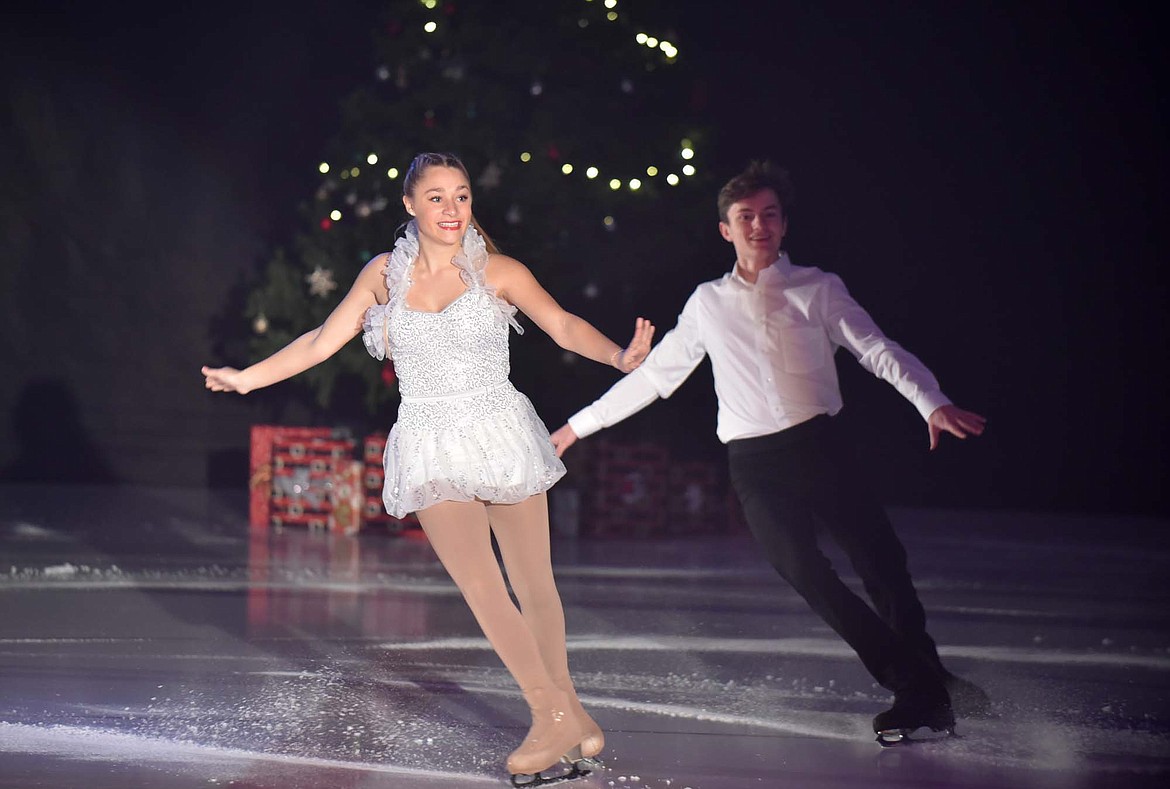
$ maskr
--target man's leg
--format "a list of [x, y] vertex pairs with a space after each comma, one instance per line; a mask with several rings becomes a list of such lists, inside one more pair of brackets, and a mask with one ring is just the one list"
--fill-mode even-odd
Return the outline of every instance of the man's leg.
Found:
[[827, 533], [841, 546], [861, 581], [877, 613], [908, 647], [924, 657], [944, 680], [957, 712], [976, 715], [987, 714], [991, 702], [981, 688], [950, 673], [940, 659], [936, 644], [926, 629], [926, 614], [909, 571], [907, 553], [885, 510], [871, 493], [862, 474], [858, 473], [844, 437], [831, 430], [828, 440], [835, 444], [834, 451], [839, 459], [841, 489], [851, 491], [850, 495], [827, 498], [822, 512]]
[[825, 504], [823, 511], [826, 532], [839, 544], [850, 561], [878, 615], [911, 648], [923, 655], [933, 664], [941, 665], [935, 643], [926, 630], [926, 614], [913, 583], [904, 546], [894, 530], [884, 509], [872, 501], [861, 490], [852, 495], [839, 497]]
[[826, 424], [820, 418], [772, 436], [733, 442], [729, 449], [731, 479], [744, 510], [745, 520], [772, 566], [785, 578], [821, 618], [853, 648], [877, 682], [898, 694], [933, 682], [934, 677], [924, 658], [917, 656], [876, 612], [844, 584], [816, 543], [817, 514], [824, 500], [848, 497], [850, 492], [837, 489], [832, 450], [821, 442]]

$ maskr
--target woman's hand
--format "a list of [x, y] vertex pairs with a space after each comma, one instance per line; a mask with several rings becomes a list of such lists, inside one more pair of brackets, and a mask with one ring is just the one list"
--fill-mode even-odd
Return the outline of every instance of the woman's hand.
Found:
[[632, 340], [626, 348], [619, 351], [614, 357], [614, 366], [622, 372], [627, 373], [631, 372], [639, 367], [651, 350], [651, 343], [655, 328], [649, 320], [639, 317], [636, 321], [635, 329]]
[[205, 375], [205, 388], [217, 392], [236, 392], [244, 395], [250, 390], [243, 386], [240, 380], [241, 372], [232, 367], [213, 368], [203, 366], [200, 371]]

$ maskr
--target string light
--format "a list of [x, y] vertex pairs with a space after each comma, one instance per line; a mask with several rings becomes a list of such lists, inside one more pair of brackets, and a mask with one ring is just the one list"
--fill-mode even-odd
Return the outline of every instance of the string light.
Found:
[[[661, 54], [669, 64], [678, 59], [679, 49], [671, 42], [645, 32], [639, 32], [634, 36], [636, 43]], [[678, 150], [679, 155], [686, 163], [680, 171], [686, 176], [693, 176], [697, 170], [691, 163], [697, 155], [691, 139], [682, 139]], [[607, 180], [611, 191], [618, 191], [625, 185], [632, 192], [640, 191], [644, 181], [636, 177], [625, 180], [615, 177]], [[601, 0], [600, 4], [606, 11], [606, 17], [610, 22], [618, 19], [618, 0]], [[361, 175], [361, 168], [355, 166], [338, 171], [337, 177], [342, 180], [355, 179]], [[442, 12], [440, 0], [418, 0], [426, 10]], [[597, 180], [600, 176], [600, 169], [596, 166], [590, 166], [582, 170], [587, 180]], [[423, 30], [431, 35], [439, 30], [439, 22], [435, 17], [425, 22]], [[669, 186], [676, 186], [682, 182], [678, 174], [671, 172], [666, 174], [664, 179]], [[327, 223], [340, 221], [342, 217], [340, 210], [333, 210], [327, 219], [322, 219], [323, 228]], [[649, 165], [644, 168], [645, 176], [655, 178], [661, 173], [656, 165]], [[517, 155], [521, 163], [533, 163], [532, 151], [522, 151]], [[573, 175], [577, 170], [572, 164], [562, 163], [559, 170], [565, 175]], [[390, 167], [384, 171], [387, 178], [393, 180], [400, 176], [399, 167]], [[365, 162], [371, 166], [379, 163], [378, 153], [372, 152], [366, 156]], [[333, 171], [326, 161], [318, 164], [318, 172], [323, 176]], [[530, 93], [538, 97], [544, 87], [538, 82], [534, 82]], [[589, 20], [582, 16], [578, 21], [578, 27], [583, 29], [589, 26]], [[373, 210], [382, 210], [386, 204], [385, 199], [373, 203]], [[613, 217], [606, 217], [605, 223], [611, 230], [614, 225]], [[362, 207], [357, 210], [358, 215], [369, 214], [370, 210], [367, 204], [364, 211]], [[378, 75], [383, 80], [389, 78], [389, 70]], [[355, 196], [351, 191], [348, 202], [353, 205]], [[596, 0], [584, 0], [590, 4]], [[327, 184], [328, 189], [336, 188]]]
[[[687, 162], [681, 169], [681, 173], [686, 176], [693, 176], [697, 171], [692, 162], [697, 155], [691, 139], [684, 139], [680, 142], [679, 157]], [[624, 181], [620, 178], [614, 177], [607, 180], [611, 190], [618, 191], [624, 184], [632, 192], [640, 191], [644, 183], [640, 178], [635, 177]], [[361, 171], [359, 167], [356, 166], [339, 171], [339, 179], [344, 180], [359, 178]], [[596, 166], [589, 166], [581, 171], [588, 180], [595, 180], [600, 177], [601, 170]], [[558, 167], [563, 175], [571, 175], [579, 171], [573, 164], [565, 162]], [[669, 186], [676, 186], [682, 181], [677, 173], [672, 172], [665, 175], [664, 179]], [[660, 169], [654, 165], [649, 165], [644, 168], [645, 175], [651, 179], [660, 175]], [[401, 172], [398, 167], [390, 167], [384, 172], [387, 178], [393, 180], [398, 178]], [[534, 158], [531, 151], [523, 151], [517, 156], [522, 163], [532, 163]], [[365, 160], [372, 165], [380, 160], [378, 153], [370, 152]], [[318, 171], [324, 175], [331, 171], [330, 164], [323, 162], [318, 165]], [[353, 203], [354, 196], [351, 192], [348, 202]]]

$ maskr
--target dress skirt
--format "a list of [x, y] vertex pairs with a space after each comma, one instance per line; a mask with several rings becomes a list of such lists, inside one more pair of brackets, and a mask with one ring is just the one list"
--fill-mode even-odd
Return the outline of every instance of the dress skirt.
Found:
[[481, 500], [494, 503], [516, 503], [552, 487], [567, 471], [556, 454], [547, 429], [527, 397], [506, 382], [458, 394], [433, 397], [402, 397], [396, 422], [389, 434], [383, 460], [385, 474], [383, 501], [387, 512], [398, 519], [441, 501], [466, 501]]

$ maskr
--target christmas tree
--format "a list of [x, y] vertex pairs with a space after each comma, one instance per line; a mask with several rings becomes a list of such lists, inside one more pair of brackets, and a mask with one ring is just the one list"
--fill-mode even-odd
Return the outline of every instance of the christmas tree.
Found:
[[[692, 219], [710, 212], [714, 191], [701, 159], [709, 134], [697, 121], [704, 95], [668, 25], [649, 17], [661, 12], [630, 0], [561, 0], [522, 3], [498, 0], [402, 0], [386, 4], [382, 26], [374, 33], [372, 78], [342, 101], [342, 125], [320, 164], [320, 188], [303, 206], [305, 229], [274, 254], [247, 304], [253, 360], [262, 358], [324, 321], [368, 259], [391, 248], [405, 217], [401, 200], [402, 178], [411, 159], [420, 151], [454, 151], [471, 174], [476, 217], [504, 251], [526, 263], [553, 297], [623, 343], [632, 329], [638, 293], [660, 276], [669, 276], [700, 230]], [[363, 382], [365, 406], [371, 413], [396, 395], [391, 361], [381, 368], [357, 341], [296, 379], [312, 389], [320, 406], [329, 406], [340, 376], [355, 376]], [[520, 388], [542, 390], [534, 395], [580, 397], [581, 384], [607, 372], [600, 365], [578, 364], [549, 341], [513, 343], [514, 369], [534, 371]]]

